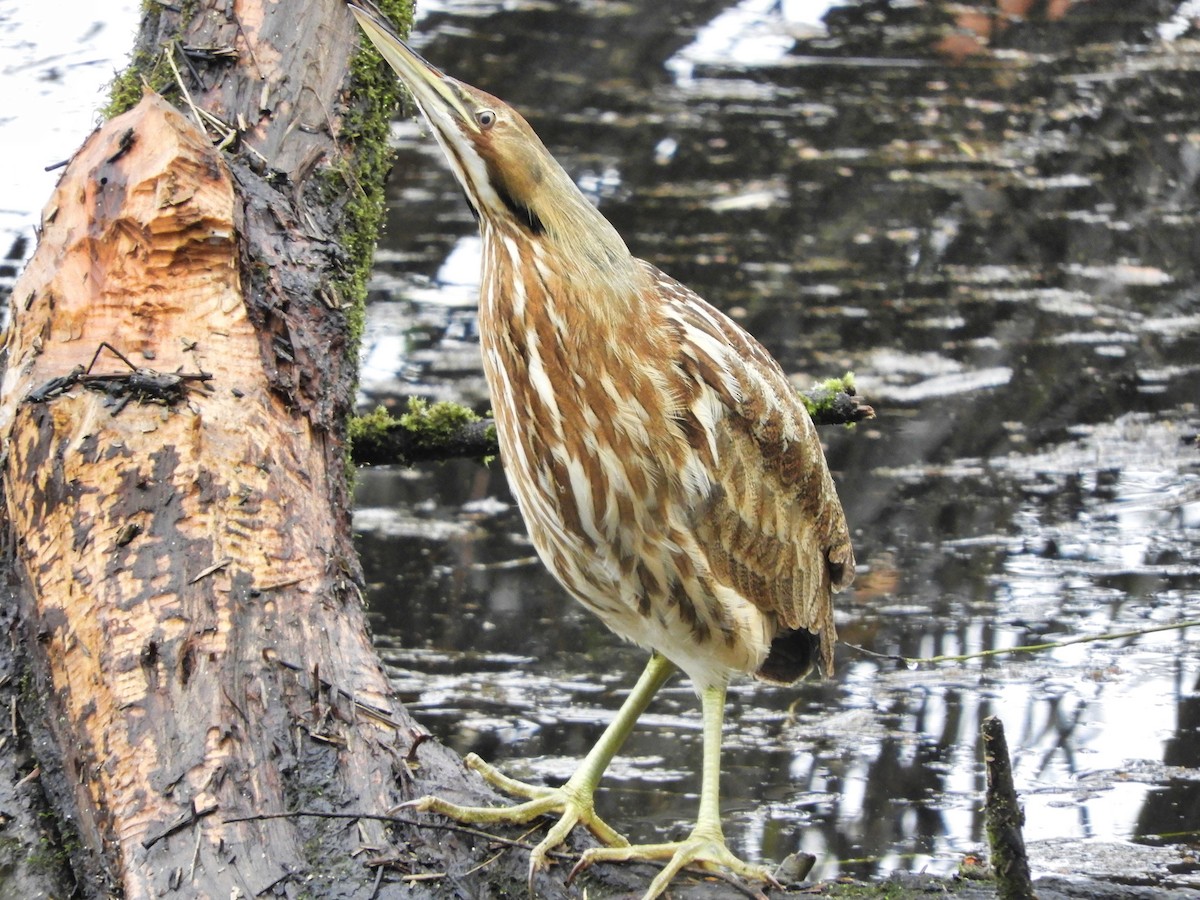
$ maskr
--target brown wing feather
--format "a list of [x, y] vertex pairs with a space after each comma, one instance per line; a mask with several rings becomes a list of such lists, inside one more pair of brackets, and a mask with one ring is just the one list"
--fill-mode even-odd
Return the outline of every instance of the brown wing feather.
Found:
[[[754, 338], [683, 285], [649, 266], [666, 303], [666, 313], [679, 330], [679, 367], [687, 377], [679, 413], [694, 446], [707, 460], [712, 484], [705, 501], [696, 508], [695, 532], [714, 576], [737, 591], [762, 612], [775, 616], [782, 631], [803, 629], [819, 635], [822, 669], [831, 672], [835, 634], [830, 593], [853, 581], [854, 557], [844, 516], [813, 422], [777, 363]], [[716, 440], [701, 446], [709, 429]]]

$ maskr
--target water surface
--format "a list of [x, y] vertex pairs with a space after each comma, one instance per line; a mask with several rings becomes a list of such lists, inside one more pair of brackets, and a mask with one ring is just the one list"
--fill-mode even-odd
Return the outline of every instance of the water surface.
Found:
[[[983, 844], [978, 723], [990, 714], [1005, 721], [1036, 868], [1200, 887], [1185, 854], [1200, 832], [1200, 666], [1196, 627], [982, 659], [911, 665], [897, 661], [1067, 640], [1200, 619], [1198, 195], [1200, 120], [1194, 89], [1200, 54], [1194, 28], [1169, 5], [1127, 5], [1119, 18], [1082, 3], [1062, 22], [1017, 24], [996, 35], [991, 52], [959, 60], [936, 49], [957, 31], [931, 7], [864, 3], [816, 13], [799, 3], [426, 3], [415, 42], [436, 65], [515, 104], [635, 250], [734, 315], [779, 358], [798, 385], [852, 369], [878, 420], [823, 434], [863, 567], [854, 589], [840, 596], [838, 677], [782, 690], [739, 681], [731, 688], [723, 784], [728, 835], [742, 855], [774, 861], [799, 848], [819, 855], [815, 877], [951, 870]], [[459, 751], [473, 750], [526, 778], [564, 780], [618, 705], [645, 660], [568, 599], [535, 560], [499, 465], [455, 464], [361, 472], [357, 520], [380, 647], [416, 716]], [[486, 411], [474, 313], [479, 247], [472, 219], [432, 139], [411, 119], [396, 123], [399, 156], [368, 334], [365, 404], [413, 396], [459, 399]], [[606, 780], [601, 811], [637, 840], [686, 830], [695, 812], [700, 742], [698, 703], [684, 680], [666, 687]]]

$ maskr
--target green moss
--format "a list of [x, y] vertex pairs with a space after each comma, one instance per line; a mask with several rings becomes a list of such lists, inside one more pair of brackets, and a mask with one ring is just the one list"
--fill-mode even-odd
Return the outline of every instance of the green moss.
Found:
[[[128, 65], [115, 76], [108, 89], [109, 100], [101, 110], [101, 115], [107, 120], [115, 117], [134, 107], [140, 100], [146, 87], [169, 98], [178, 89], [175, 80], [162, 48], [147, 48], [138, 44], [132, 53]], [[159, 3], [148, 0], [142, 5], [143, 34], [157, 34], [162, 8]], [[183, 22], [188, 20], [186, 13], [190, 7], [194, 7], [194, 0], [189, 0], [179, 21]]]
[[134, 107], [141, 100], [145, 85], [149, 85], [160, 94], [169, 87], [169, 68], [163, 63], [161, 54], [151, 54], [139, 49], [135, 51], [128, 66], [115, 76], [109, 87], [109, 101], [100, 111], [104, 119], [112, 119]]
[[[498, 435], [494, 421], [487, 425], [484, 431], [485, 437], [491, 444], [498, 444]], [[482, 464], [486, 467], [490, 467], [498, 457], [494, 454], [490, 454], [483, 457]], [[489, 410], [486, 417], [494, 419], [494, 414]]]
[[418, 398], [409, 398], [407, 412], [398, 418], [401, 426], [412, 432], [418, 441], [439, 444], [444, 442], [463, 427], [479, 420], [479, 416], [468, 408], [456, 403], [442, 401], [431, 404]]
[[848, 372], [842, 376], [827, 379], [817, 384], [817, 389], [825, 392], [855, 394], [856, 392], [856, 382], [854, 372]]
[[[343, 274], [334, 286], [347, 305], [350, 346], [357, 348], [364, 328], [366, 289], [375, 248], [385, 220], [386, 208], [385, 187], [394, 156], [388, 142], [391, 120], [404, 94], [400, 81], [365, 37], [351, 61], [350, 104], [344, 113], [339, 139], [354, 151], [322, 172], [321, 178], [326, 202], [344, 201], [345, 228], [340, 240], [348, 258]], [[413, 3], [409, 0], [382, 0], [378, 6], [401, 35], [408, 34], [413, 19]]]
[[[391, 119], [405, 94], [397, 76], [364, 36], [350, 64], [349, 104], [342, 117], [339, 141], [354, 149], [318, 175], [325, 203], [344, 202], [344, 223], [340, 241], [346, 254], [346, 265], [331, 286], [346, 310], [348, 343], [355, 367], [365, 325], [367, 288], [375, 249], [386, 218], [386, 183], [394, 160], [389, 140]], [[414, 0], [379, 0], [377, 6], [401, 35], [407, 35], [413, 22]], [[350, 456], [354, 428], [364, 420], [351, 418], [345, 461], [348, 482], [353, 484], [355, 468]]]
[[811, 391], [799, 394], [800, 398], [811, 416], [816, 416], [819, 411], [831, 409], [838, 394], [848, 394], [852, 395], [856, 394], [855, 377], [853, 372], [847, 372], [843, 376], [826, 379], [816, 384]]
[[416, 433], [429, 436], [432, 440], [443, 441], [464, 426], [478, 421], [479, 417], [470, 409], [459, 404], [446, 401], [441, 401], [431, 404], [417, 398], [410, 398], [407, 411], [400, 418], [401, 425]]
[[348, 422], [347, 435], [350, 442], [379, 439], [392, 429], [399, 426], [399, 421], [391, 416], [384, 407], [381, 406], [362, 416], [352, 416]]
[[36, 845], [25, 849], [24, 863], [34, 871], [49, 874], [56, 874], [70, 871], [70, 862], [72, 855], [79, 851], [81, 846], [73, 832], [60, 833], [61, 821], [50, 812], [38, 814], [45, 822], [45, 832], [39, 837]]
[[441, 401], [431, 404], [424, 399], [413, 397], [408, 400], [406, 412], [395, 418], [381, 406], [366, 415], [353, 417], [349, 422], [348, 433], [351, 442], [381, 438], [388, 432], [401, 427], [410, 432], [417, 443], [433, 446], [441, 445], [465, 426], [480, 420], [479, 416], [468, 408], [456, 403]]

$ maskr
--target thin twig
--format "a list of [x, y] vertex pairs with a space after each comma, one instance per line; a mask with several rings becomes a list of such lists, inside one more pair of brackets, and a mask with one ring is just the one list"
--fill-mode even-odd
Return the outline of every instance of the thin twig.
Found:
[[[399, 816], [367, 813], [341, 813], [297, 810], [292, 812], [264, 813], [249, 816], [224, 819], [225, 823], [251, 822], [274, 819], [308, 817], [332, 819], [362, 819], [402, 825], [418, 828], [429, 828], [460, 833], [476, 837], [509, 847], [533, 850], [535, 845], [525, 841], [508, 839], [477, 829], [451, 822], [423, 822]], [[576, 860], [580, 854], [553, 850], [547, 854], [567, 860]]]
[[219, 807], [215, 804], [202, 808], [197, 808], [193, 802], [187, 811], [183, 813], [156, 833], [148, 836], [143, 840], [142, 845], [146, 850], [154, 846], [157, 842], [193, 825], [201, 819], [215, 813]]
[[194, 584], [206, 577], [224, 568], [233, 562], [233, 557], [226, 557], [203, 569], [189, 580], [188, 584]]
[[205, 122], [198, 107], [194, 103], [173, 58], [175, 45], [174, 42], [163, 50], [167, 61], [185, 101], [192, 112], [197, 124], [202, 131], [206, 129]]
[[[379, 722], [395, 729], [400, 729], [402, 724], [390, 715], [390, 711], [375, 707], [357, 698], [351, 692], [332, 683], [323, 678], [318, 677], [317, 680], [321, 688], [334, 691], [354, 705], [355, 710]], [[301, 667], [294, 663], [290, 663], [273, 655], [269, 658], [287, 670], [297, 673], [302, 673]]]
[[435, 881], [444, 879], [449, 876], [444, 872], [429, 872], [427, 873], [411, 873], [400, 876], [400, 880], [407, 883]]
[[[236, 127], [225, 122], [209, 111], [197, 106], [194, 102], [184, 82], [174, 59], [174, 52], [178, 45], [175, 41], [163, 51], [183, 97], [201, 130], [206, 132], [210, 129], [216, 131], [221, 139], [216, 149], [223, 150], [230, 146], [239, 135], [239, 131]], [[256, 156], [264, 165], [268, 162], [264, 155], [246, 142], [242, 142], [242, 148]], [[181, 53], [184, 51], [179, 47]]]
[[506, 847], [501, 849], [492, 856], [463, 873], [464, 878], [471, 875], [493, 863], [511, 848]]
[[[692, 873], [704, 877], [713, 877], [724, 881], [735, 889], [753, 900], [767, 900], [766, 895], [760, 890], [746, 883], [739, 877], [732, 873], [718, 870], [691, 869]], [[689, 867], [685, 867], [684, 871], [689, 871]]]
[[196, 829], [193, 853], [189, 868], [188, 881], [194, 885], [196, 869], [199, 863], [202, 837], [203, 833], [201, 829]]
[[1200, 620], [1190, 620], [1182, 622], [1119, 632], [1082, 636], [1057, 641], [1003, 648], [997, 648], [958, 655], [943, 655], [931, 657], [911, 658], [895, 654], [886, 654], [871, 650], [858, 645], [842, 642], [848, 647], [870, 657], [901, 662], [907, 666], [911, 666], [949, 662], [960, 662], [1015, 653], [1032, 653], [1058, 649], [1078, 644], [1125, 639], [1155, 633], [1200, 626]]

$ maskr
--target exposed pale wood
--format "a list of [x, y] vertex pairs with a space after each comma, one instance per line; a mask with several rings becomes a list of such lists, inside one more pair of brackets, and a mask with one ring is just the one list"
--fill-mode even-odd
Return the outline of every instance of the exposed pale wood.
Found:
[[[7, 448], [5, 500], [31, 594], [58, 718], [50, 723], [61, 745], [75, 748], [65, 760], [67, 782], [77, 785], [81, 836], [113, 846], [117, 876], [130, 896], [155, 896], [181, 876], [162, 864], [196, 848], [196, 880], [218, 896], [236, 887], [253, 895], [306, 864], [302, 834], [286, 821], [223, 825], [223, 818], [281, 808], [314, 739], [344, 748], [343, 758], [361, 763], [338, 773], [377, 811], [399, 799], [389, 759], [358, 750], [361, 742], [395, 743], [395, 730], [356, 711], [347, 696], [392, 715], [388, 686], [367, 641], [357, 589], [345, 574], [353, 565], [337, 554], [339, 517], [331, 513], [321, 431], [272, 392], [242, 294], [236, 238], [234, 189], [229, 171], [206, 137], [178, 111], [150, 95], [135, 110], [110, 122], [77, 153], [47, 209], [43, 239], [15, 293], [20, 310], [11, 335], [0, 425]], [[31, 390], [90, 361], [101, 342], [109, 342], [137, 364], [163, 372], [211, 372], [214, 378], [172, 407], [130, 401], [116, 415], [107, 397], [80, 387], [42, 403], [24, 402]], [[103, 352], [92, 371], [125, 372], [125, 364]], [[367, 824], [363, 837], [383, 844], [379, 827]], [[268, 859], [250, 849], [265, 842], [273, 851]], [[276, 657], [303, 670], [262, 664]], [[335, 692], [313, 685], [316, 672]]]

